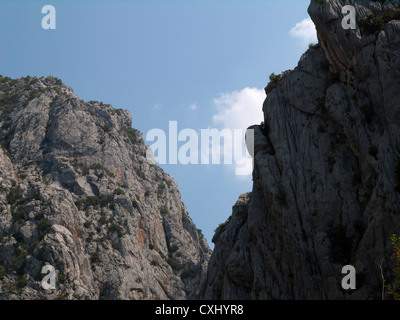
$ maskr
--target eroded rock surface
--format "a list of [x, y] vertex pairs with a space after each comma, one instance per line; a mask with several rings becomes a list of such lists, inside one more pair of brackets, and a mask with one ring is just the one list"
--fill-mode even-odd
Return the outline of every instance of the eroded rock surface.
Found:
[[[380, 299], [382, 288], [381, 272], [378, 264], [382, 262], [386, 284], [393, 280], [393, 269], [391, 235], [400, 232], [400, 103], [400, 27], [398, 1], [355, 1], [358, 26], [357, 30], [344, 30], [341, 26], [345, 1], [311, 1], [309, 12], [318, 32], [319, 44], [309, 49], [301, 58], [296, 69], [288, 71], [266, 88], [267, 97], [263, 106], [264, 122], [257, 132], [254, 160], [253, 187], [251, 195], [243, 195], [233, 209], [233, 215], [214, 236], [215, 247], [202, 289], [202, 298], [210, 299]], [[341, 289], [342, 267], [349, 264], [357, 270], [357, 289], [348, 291]], [[261, 130], [266, 139], [259, 137]]]
[[[130, 113], [96, 101], [84, 102], [75, 95], [72, 90], [53, 77], [12, 79], [1, 77], [0, 82], [0, 192], [0, 296], [4, 299], [180, 299], [195, 298], [198, 294], [199, 283], [210, 255], [210, 250], [200, 231], [196, 229], [181, 199], [179, 190], [173, 178], [158, 167], [146, 162], [146, 148], [140, 132], [132, 128], [132, 119]], [[56, 290], [45, 291], [40, 284], [44, 276], [41, 271], [47, 263], [56, 269]]]

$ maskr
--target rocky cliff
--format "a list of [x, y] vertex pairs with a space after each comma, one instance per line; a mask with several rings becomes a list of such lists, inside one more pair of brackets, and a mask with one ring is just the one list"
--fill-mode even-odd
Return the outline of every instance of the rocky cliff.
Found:
[[[200, 280], [211, 252], [200, 230], [196, 229], [181, 199], [179, 190], [173, 178], [146, 161], [146, 148], [140, 132], [132, 128], [132, 120], [129, 112], [95, 101], [85, 102], [79, 99], [70, 88], [54, 77], [12, 79], [0, 77], [0, 238], [0, 298], [5, 299], [184, 299], [197, 297]], [[54, 266], [56, 273], [56, 289], [47, 291], [42, 288], [41, 281], [45, 275], [40, 272], [45, 265]]]
[[[271, 79], [266, 89], [267, 97], [263, 105], [264, 123], [253, 127], [255, 134], [253, 184], [253, 192], [241, 196], [234, 207], [232, 216], [217, 230], [213, 240], [215, 247], [202, 290], [203, 299], [380, 299], [383, 285], [380, 265], [387, 285], [393, 280], [391, 234], [400, 233], [400, 19], [399, 1], [350, 1], [326, 0], [311, 2], [308, 10], [318, 32], [319, 44], [311, 47], [301, 58], [297, 67]], [[342, 7], [346, 4], [353, 4], [356, 10], [357, 28], [345, 30], [342, 26]], [[342, 266], [353, 265], [356, 270], [356, 290], [342, 290]]]

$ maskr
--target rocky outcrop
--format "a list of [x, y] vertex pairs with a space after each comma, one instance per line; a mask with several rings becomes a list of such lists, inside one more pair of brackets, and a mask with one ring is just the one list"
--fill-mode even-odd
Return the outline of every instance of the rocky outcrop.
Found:
[[[0, 192], [0, 296], [4, 299], [180, 299], [195, 298], [198, 293], [199, 283], [210, 255], [210, 250], [205, 240], [190, 218], [174, 179], [158, 167], [146, 162], [146, 148], [140, 132], [132, 128], [132, 120], [129, 112], [95, 101], [83, 102], [71, 90], [54, 77], [11, 79], [1, 76], [0, 81]], [[56, 289], [47, 291], [42, 288], [41, 281], [45, 275], [40, 272], [47, 263], [56, 269]]]
[[[202, 299], [379, 299], [382, 291], [381, 262], [386, 285], [393, 280], [391, 235], [400, 232], [400, 104], [400, 27], [398, 1], [354, 1], [358, 25], [357, 30], [344, 30], [341, 26], [345, 1], [311, 1], [309, 12], [318, 32], [319, 44], [310, 48], [301, 58], [296, 68], [277, 77], [266, 88], [267, 97], [263, 105], [264, 123], [255, 127], [253, 187], [252, 193], [241, 197], [233, 209], [233, 214], [227, 222], [219, 228], [213, 239], [215, 247], [202, 289]], [[357, 273], [356, 290], [345, 291], [341, 286], [342, 266], [353, 265]]]

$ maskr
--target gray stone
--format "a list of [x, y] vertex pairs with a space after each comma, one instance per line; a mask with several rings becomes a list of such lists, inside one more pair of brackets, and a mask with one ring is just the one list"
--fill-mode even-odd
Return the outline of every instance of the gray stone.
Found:
[[[179, 190], [173, 178], [156, 165], [150, 165], [146, 160], [146, 146], [139, 131], [132, 129], [132, 119], [130, 113], [99, 102], [83, 102], [71, 90], [54, 77], [28, 78], [17, 79], [0, 78], [0, 95], [13, 97], [11, 107], [0, 106], [1, 145], [0, 152], [0, 208], [0, 265], [6, 267], [6, 276], [0, 280], [2, 299], [184, 299], [198, 296], [199, 284], [211, 252], [205, 239], [200, 236], [181, 199]], [[48, 292], [41, 288], [41, 269], [47, 263], [55, 267], [57, 275], [56, 289]]]
[[[254, 155], [253, 189], [250, 197], [243, 195], [233, 209], [233, 215], [217, 232], [213, 239], [215, 246], [203, 284], [201, 298], [208, 299], [381, 299], [382, 281], [378, 263], [384, 258], [383, 270], [387, 284], [393, 280], [393, 269], [391, 235], [400, 231], [400, 197], [395, 165], [400, 153], [399, 115], [400, 75], [400, 24], [398, 20], [391, 21], [371, 33], [362, 28], [346, 31], [341, 26], [343, 1], [330, 0], [322, 3], [312, 0], [308, 11], [316, 26], [319, 44], [309, 49], [301, 58], [296, 69], [284, 73], [277, 83], [267, 87], [268, 95], [263, 106], [265, 128], [259, 128], [258, 133], [263, 132], [265, 139], [258, 137], [257, 141], [270, 142], [274, 152], [261, 147]], [[370, 1], [355, 1], [358, 21], [372, 14], [379, 16], [385, 11], [397, 10], [394, 6]], [[346, 291], [341, 288], [342, 266], [352, 264], [357, 270], [357, 291]], [[234, 215], [243, 204], [247, 206], [246, 213], [240, 219]]]

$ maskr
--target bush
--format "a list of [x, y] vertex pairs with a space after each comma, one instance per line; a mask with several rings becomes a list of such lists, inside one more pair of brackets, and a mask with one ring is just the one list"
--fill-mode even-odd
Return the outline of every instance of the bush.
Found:
[[134, 166], [134, 170], [136, 173], [141, 179], [145, 180], [146, 177], [144, 172], [139, 169], [138, 167]]
[[135, 209], [139, 210], [139, 204], [136, 200], [132, 200], [131, 204], [132, 202], [132, 207]]
[[165, 187], [164, 183], [160, 183], [158, 186], [157, 195], [158, 199], [159, 197], [160, 199], [163, 194], [165, 189]]
[[23, 213], [25, 206], [23, 205], [19, 205], [14, 211], [12, 215], [13, 222], [16, 222], [20, 220], [24, 220], [24, 211]]
[[185, 268], [182, 272], [180, 276], [181, 276], [181, 279], [192, 278], [197, 274], [196, 269], [192, 267], [189, 267]]
[[282, 76], [282, 74], [277, 75], [274, 73], [272, 73], [269, 77], [270, 82], [271, 82], [275, 83], [279, 81]]
[[170, 257], [169, 256], [166, 261], [171, 267], [174, 271], [178, 271], [183, 269], [184, 267], [183, 265], [174, 259]]
[[150, 263], [152, 266], [159, 266], [159, 264], [157, 260], [153, 259]]
[[215, 228], [214, 233], [216, 233], [222, 229], [225, 225], [225, 223], [220, 223], [216, 229]]
[[32, 199], [37, 200], [41, 200], [41, 193], [39, 188], [35, 188], [32, 195]]
[[57, 86], [61, 86], [63, 84], [61, 79], [60, 79], [56, 77], [54, 77], [55, 81], [55, 83]]
[[89, 228], [91, 226], [91, 222], [89, 221], [85, 221], [84, 223], [84, 227], [87, 228]]
[[400, 300], [400, 237], [398, 237], [394, 234], [391, 239], [392, 241], [393, 249], [393, 253], [395, 257], [396, 262], [395, 264], [395, 268], [393, 269], [394, 275], [395, 280], [394, 278], [395, 283], [393, 285], [387, 285], [386, 288], [390, 296], [391, 295], [396, 300]]
[[318, 47], [318, 43], [309, 43], [308, 47], [309, 49], [313, 49], [317, 47]]
[[187, 220], [189, 220], [189, 216], [183, 208], [181, 212], [182, 216], [182, 221]]
[[137, 130], [129, 127], [125, 127], [123, 130], [124, 133], [128, 138], [131, 143], [134, 144], [137, 142], [137, 136], [136, 138]]
[[169, 209], [168, 211], [167, 207], [164, 206], [160, 208], [160, 213], [163, 215], [169, 214]]
[[93, 241], [94, 235], [91, 231], [86, 239], [87, 242], [89, 242]]
[[111, 131], [112, 129], [112, 128], [109, 124], [105, 124], [103, 127], [103, 129], [106, 133]]
[[6, 119], [9, 118], [12, 113], [15, 109], [17, 105], [18, 101], [18, 94], [14, 93], [13, 93], [8, 89], [3, 89], [3, 93], [0, 97], [0, 109], [2, 112], [2, 118]]
[[170, 253], [172, 253], [172, 254], [178, 251], [179, 250], [179, 246], [177, 245], [171, 245], [169, 249]]
[[119, 188], [116, 188], [113, 192], [114, 195], [124, 195], [125, 194], [123, 190]]
[[7, 203], [11, 205], [16, 205], [21, 203], [23, 198], [22, 193], [19, 187], [15, 185], [9, 190], [9, 192], [6, 197]]
[[208, 246], [204, 243], [206, 243], [206, 240], [203, 234], [201, 229], [196, 229], [197, 234], [199, 238], [200, 246], [203, 252], [207, 252], [206, 253], [211, 251], [210, 247], [209, 249]]
[[84, 209], [84, 210], [91, 206], [96, 207], [104, 207], [108, 205], [113, 200], [113, 196], [109, 195], [101, 195], [99, 196], [88, 196], [87, 198], [81, 199], [80, 199], [74, 203], [78, 209], [79, 210]]
[[98, 252], [96, 252], [92, 254], [90, 258], [90, 262], [93, 264], [95, 264], [101, 262], [100, 256], [99, 256]]
[[19, 231], [14, 231], [12, 235], [17, 242], [18, 243], [22, 243], [24, 240], [24, 238], [21, 232]]
[[25, 275], [21, 275], [17, 277], [17, 282], [16, 284], [17, 288], [21, 289], [25, 287], [27, 284], [27, 276]]
[[44, 234], [48, 233], [51, 227], [51, 224], [47, 221], [44, 220], [44, 218], [40, 218], [38, 226], [38, 230], [42, 233]]
[[168, 187], [169, 188], [170, 188], [172, 183], [171, 182], [170, 180], [164, 180], [166, 179], [162, 180], [165, 182]]
[[388, 11], [384, 12], [381, 16], [377, 17], [372, 14], [365, 18], [358, 21], [358, 26], [365, 32], [371, 34], [384, 29], [387, 23], [391, 21], [392, 20], [399, 20], [400, 18], [400, 9], [398, 9], [394, 11]]
[[124, 233], [123, 228], [119, 225], [115, 223], [110, 225], [109, 230], [111, 233], [116, 232], [117, 232], [118, 236], [121, 237], [125, 234]]
[[102, 214], [99, 220], [100, 225], [101, 224], [103, 224], [107, 223], [108, 219], [107, 221], [107, 218], [105, 214]]
[[60, 273], [57, 275], [57, 278], [58, 282], [63, 283], [61, 284], [65, 284], [66, 280], [67, 282], [67, 277], [64, 275]]

